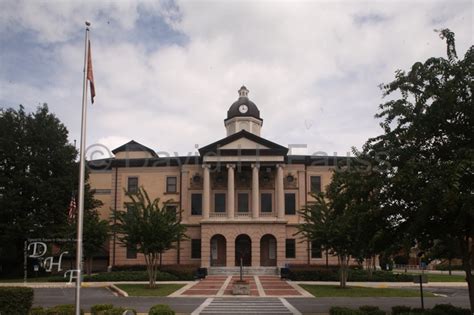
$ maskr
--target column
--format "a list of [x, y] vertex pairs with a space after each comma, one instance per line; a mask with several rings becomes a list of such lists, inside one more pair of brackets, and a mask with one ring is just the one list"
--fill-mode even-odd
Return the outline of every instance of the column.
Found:
[[283, 170], [283, 165], [281, 164], [277, 164], [277, 179], [276, 186], [277, 214], [278, 218], [282, 218], [283, 220], [285, 213], [284, 193]]
[[234, 218], [235, 206], [235, 189], [234, 174], [235, 164], [227, 164], [228, 173], [227, 194], [227, 212], [228, 218], [232, 219]]
[[203, 179], [203, 186], [202, 207], [202, 211], [203, 219], [208, 219], [209, 217], [210, 205], [210, 169], [209, 171], [210, 165], [205, 164], [202, 166], [204, 170]]
[[259, 184], [259, 164], [252, 164], [252, 216], [253, 218], [257, 218], [259, 216], [260, 208]]

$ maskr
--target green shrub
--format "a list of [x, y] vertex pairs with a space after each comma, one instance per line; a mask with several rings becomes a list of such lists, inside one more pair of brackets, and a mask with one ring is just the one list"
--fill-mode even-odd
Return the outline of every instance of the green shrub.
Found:
[[410, 312], [410, 315], [422, 314], [425, 312], [420, 308], [412, 308]]
[[392, 309], [392, 315], [397, 315], [408, 314], [410, 312], [411, 308], [412, 307], [404, 306], [393, 306]]
[[151, 315], [175, 315], [175, 313], [168, 305], [158, 304], [159, 305], [155, 305], [151, 308], [150, 309], [148, 314]]
[[24, 287], [0, 287], [0, 314], [16, 315], [17, 314], [23, 315], [24, 314], [28, 314], [32, 306], [34, 293], [33, 289]]
[[[53, 307], [46, 310], [46, 315], [75, 315], [75, 306], [71, 304], [65, 304], [61, 305], [57, 305]], [[84, 311], [81, 309], [80, 313], [84, 315]]]
[[[94, 274], [90, 276], [85, 276], [84, 279], [85, 282], [97, 282], [112, 281], [110, 282], [119, 281], [149, 281], [148, 275], [146, 271], [118, 271], [116, 272], [106, 272], [102, 273]], [[173, 281], [178, 280], [177, 276], [164, 272], [157, 271], [156, 281]]]
[[[194, 275], [199, 265], [179, 265], [163, 265], [160, 267], [160, 271], [170, 274], [174, 275], [176, 278], [176, 280], [194, 280]], [[115, 272], [118, 271], [146, 271], [146, 265], [121, 265], [119, 266], [114, 266], [112, 270]]]
[[470, 315], [471, 313], [469, 309], [465, 309], [458, 307], [456, 307], [450, 304], [438, 304], [433, 307], [432, 312], [433, 315], [444, 315], [442, 314], [451, 315]]
[[189, 281], [194, 280], [194, 276], [199, 266], [193, 265], [162, 265], [164, 266], [160, 267], [160, 271], [168, 273], [173, 275], [179, 280], [185, 281]]
[[31, 311], [30, 309], [29, 315], [47, 315], [47, 314], [46, 310], [42, 307], [33, 307], [32, 309], [31, 307]]
[[138, 265], [117, 265], [112, 267], [112, 272], [119, 271], [146, 271], [147, 269], [146, 265], [140, 265], [136, 264]]
[[103, 310], [98, 313], [98, 315], [121, 315], [126, 311], [132, 311], [135, 315], [137, 314], [136, 310], [129, 308], [118, 307], [114, 307], [114, 308]]
[[[339, 281], [339, 267], [335, 266], [331, 266], [327, 268], [323, 266], [298, 265], [290, 267], [290, 279], [296, 281]], [[365, 281], [384, 282], [413, 282], [413, 276], [405, 274], [395, 274], [389, 271], [372, 271], [372, 278], [369, 278], [369, 274], [367, 270], [351, 268], [348, 273], [348, 281], [356, 281], [361, 282]]]
[[379, 309], [380, 308], [376, 306], [372, 306], [367, 305], [359, 307], [359, 310], [365, 315], [385, 315], [386, 313], [386, 312]]
[[348, 308], [342, 307], [331, 307], [329, 313], [331, 315], [363, 315], [363, 314], [360, 310], [356, 310]]
[[91, 314], [94, 315], [99, 315], [101, 311], [112, 309], [114, 306], [111, 304], [98, 304], [91, 307]]

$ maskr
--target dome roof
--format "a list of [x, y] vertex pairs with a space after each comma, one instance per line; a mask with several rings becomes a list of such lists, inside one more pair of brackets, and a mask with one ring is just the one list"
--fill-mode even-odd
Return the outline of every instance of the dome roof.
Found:
[[[236, 117], [253, 117], [257, 119], [262, 120], [260, 117], [260, 112], [256, 105], [248, 98], [248, 94], [249, 90], [244, 86], [242, 86], [239, 91], [239, 96], [238, 100], [233, 103], [230, 107], [227, 113], [227, 120]], [[245, 105], [247, 109], [241, 110], [241, 105]]]

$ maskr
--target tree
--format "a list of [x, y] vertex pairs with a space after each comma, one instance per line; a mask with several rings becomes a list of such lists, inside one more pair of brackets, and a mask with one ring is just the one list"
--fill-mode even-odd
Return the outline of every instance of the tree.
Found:
[[175, 247], [175, 243], [185, 238], [185, 226], [180, 223], [180, 216], [174, 211], [169, 211], [168, 207], [169, 202], [165, 202], [160, 208], [159, 204], [161, 199], [157, 198], [151, 201], [147, 192], [142, 187], [136, 194], [128, 193], [127, 194], [131, 201], [127, 211], [116, 211], [116, 223], [115, 227], [120, 242], [125, 246], [136, 247], [138, 252], [143, 254], [146, 262], [150, 288], [156, 287], [156, 276], [159, 264], [161, 263], [161, 257], [164, 252]]
[[355, 259], [361, 263], [366, 261], [370, 279], [375, 268], [376, 256], [385, 250], [387, 241], [392, 239], [391, 235], [390, 222], [386, 220], [383, 210], [380, 206], [380, 196], [383, 179], [372, 167], [372, 165], [359, 152], [353, 151], [358, 156], [345, 165], [341, 165], [334, 172], [331, 183], [327, 187], [326, 192], [314, 196], [315, 202], [308, 203], [301, 212], [305, 222], [299, 226], [299, 231], [309, 239], [320, 244], [331, 253], [337, 255], [340, 265], [340, 277], [341, 287], [345, 287], [345, 283], [347, 279], [348, 264], [351, 258]]
[[[52, 238], [64, 235], [67, 224], [67, 209], [76, 180], [75, 173], [75, 158], [77, 153], [74, 147], [68, 143], [68, 131], [55, 115], [49, 112], [48, 108], [46, 104], [37, 108], [36, 113], [26, 113], [21, 104], [18, 110], [10, 108], [0, 110], [0, 246], [0, 252], [3, 268], [9, 272], [21, 265], [23, 258], [23, 242], [28, 238]], [[10, 258], [11, 270], [4, 262]]]
[[[108, 220], [101, 220], [97, 208], [102, 207], [102, 202], [94, 198], [94, 191], [90, 189], [90, 186], [87, 182], [85, 186], [84, 203], [83, 239], [83, 256], [85, 260], [85, 268], [89, 276], [92, 271], [93, 258], [97, 255], [104, 253], [106, 244], [109, 234], [110, 226]], [[69, 234], [74, 238], [76, 237], [77, 229], [77, 214], [69, 226]], [[69, 244], [68, 249], [73, 255], [75, 248], [75, 244]], [[88, 177], [86, 172], [86, 182]]]
[[372, 156], [378, 155], [387, 167], [385, 175], [387, 182], [384, 188], [386, 197], [384, 206], [391, 214], [393, 225], [404, 237], [414, 240], [426, 250], [436, 244], [437, 240], [444, 240], [446, 235], [457, 244], [452, 251], [459, 250], [469, 289], [471, 309], [474, 312], [474, 281], [472, 273], [474, 226], [474, 195], [472, 183], [474, 182], [473, 113], [474, 45], [469, 48], [463, 59], [458, 59], [455, 46], [454, 33], [446, 29], [439, 32], [442, 39], [447, 39], [447, 59], [432, 57], [424, 62], [416, 62], [408, 72], [397, 70], [394, 82], [381, 86], [385, 97], [395, 96], [380, 106], [380, 112], [375, 116], [382, 119], [383, 134], [368, 141], [364, 148], [365, 153]]

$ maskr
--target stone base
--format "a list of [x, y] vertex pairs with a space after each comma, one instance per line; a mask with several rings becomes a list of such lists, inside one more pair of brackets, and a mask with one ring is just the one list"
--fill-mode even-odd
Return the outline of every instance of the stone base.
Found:
[[232, 294], [235, 295], [250, 295], [250, 286], [249, 282], [245, 281], [239, 282], [241, 281], [236, 281], [233, 285], [232, 290]]

